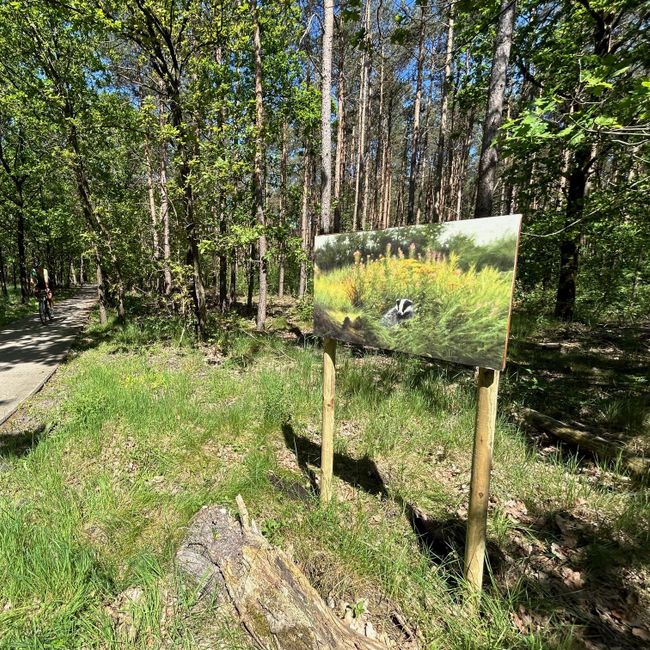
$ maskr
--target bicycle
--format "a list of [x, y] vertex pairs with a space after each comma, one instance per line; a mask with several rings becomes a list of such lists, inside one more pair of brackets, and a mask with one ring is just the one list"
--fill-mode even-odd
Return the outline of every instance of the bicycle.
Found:
[[39, 290], [39, 316], [41, 321], [43, 325], [46, 325], [48, 321], [53, 321], [53, 316], [50, 307], [48, 294], [48, 290]]

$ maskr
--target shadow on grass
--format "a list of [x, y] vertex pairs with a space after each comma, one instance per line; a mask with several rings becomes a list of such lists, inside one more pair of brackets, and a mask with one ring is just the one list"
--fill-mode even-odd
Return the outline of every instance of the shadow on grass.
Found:
[[18, 458], [27, 455], [32, 449], [36, 447], [44, 435], [46, 430], [46, 424], [42, 423], [21, 431], [4, 431], [0, 430], [0, 458]]
[[[628, 617], [633, 620], [636, 595], [630, 592], [627, 572], [639, 570], [650, 561], [650, 547], [639, 548], [609, 538], [606, 532], [566, 511], [530, 510], [535, 523], [528, 528], [546, 547], [557, 548], [570, 543], [576, 552], [570, 559], [552, 558], [543, 550], [533, 557], [511, 541], [503, 551], [494, 541], [488, 540], [484, 589], [508, 591], [513, 579], [517, 587], [511, 594], [513, 612], [521, 608], [535, 617], [558, 620], [567, 625], [567, 632], [578, 644], [583, 641], [597, 643], [588, 647], [604, 647], [639, 648], [639, 638], [633, 632], [633, 626], [615, 619], [628, 609], [632, 610]], [[358, 460], [337, 452], [334, 457], [334, 474], [343, 481], [381, 499], [391, 500], [400, 506], [417, 538], [420, 550], [433, 566], [437, 567], [450, 587], [458, 587], [462, 577], [466, 522], [455, 516], [445, 520], [434, 519], [390, 489], [377, 464], [366, 455]], [[295, 432], [291, 424], [285, 423], [282, 428], [286, 446], [295, 453], [299, 466], [309, 479], [314, 493], [318, 491], [316, 474], [309, 465], [320, 465], [320, 446]], [[571, 584], [569, 577], [579, 574], [584, 584]]]
[[[355, 459], [340, 453], [334, 453], [333, 473], [340, 479], [354, 487], [383, 500], [392, 500], [402, 509], [408, 522], [416, 536], [421, 551], [433, 565], [444, 568], [444, 574], [450, 585], [457, 585], [462, 576], [463, 569], [462, 562], [465, 544], [466, 522], [457, 517], [441, 520], [433, 519], [414, 505], [409, 503], [399, 494], [389, 490], [385, 479], [377, 465], [368, 455]], [[320, 465], [321, 447], [307, 438], [296, 434], [290, 423], [285, 423], [282, 428], [286, 446], [295, 453], [298, 464], [308, 479], [314, 493], [318, 493], [318, 479], [310, 465]], [[489, 541], [487, 549], [487, 561], [493, 574], [499, 573], [503, 566], [505, 558], [499, 547]]]
[[516, 608], [519, 604], [528, 611], [555, 618], [559, 612], [577, 629], [580, 640], [587, 643], [587, 647], [632, 649], [647, 647], [638, 635], [642, 625], [648, 628], [650, 619], [642, 589], [634, 589], [636, 575], [642, 585], [642, 573], [650, 562], [650, 546], [646, 543], [637, 545], [617, 539], [606, 530], [599, 529], [597, 525], [565, 510], [536, 510], [532, 507], [529, 512], [536, 520], [530, 529], [538, 539], [546, 543], [557, 556], [551, 563], [548, 554], [540, 553], [529, 555], [510, 549], [516, 560], [525, 562], [523, 574], [519, 576], [517, 601], [512, 605]]
[[644, 325], [614, 328], [603, 325], [587, 329], [568, 329], [555, 341], [515, 341], [512, 347], [512, 360], [507, 369], [502, 395], [504, 400], [526, 405], [554, 418], [573, 424], [584, 423], [589, 430], [614, 442], [625, 443], [645, 433], [650, 433], [650, 398], [647, 391], [650, 381], [650, 326]]

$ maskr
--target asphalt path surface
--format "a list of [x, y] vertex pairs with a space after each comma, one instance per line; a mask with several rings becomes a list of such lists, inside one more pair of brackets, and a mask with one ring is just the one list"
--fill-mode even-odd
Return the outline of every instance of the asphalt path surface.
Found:
[[66, 356], [76, 336], [86, 325], [90, 312], [97, 300], [96, 290], [92, 287], [83, 288], [73, 297], [59, 302], [55, 300], [53, 311], [54, 320], [46, 325], [42, 324], [37, 313], [31, 316], [12, 323], [0, 331], [0, 424], [7, 420], [17, 409], [23, 401], [39, 390], [51, 376]]

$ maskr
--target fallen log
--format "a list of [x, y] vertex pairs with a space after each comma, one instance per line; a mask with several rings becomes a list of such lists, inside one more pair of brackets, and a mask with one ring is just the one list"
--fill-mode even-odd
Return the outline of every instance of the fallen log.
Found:
[[635, 475], [640, 477], [647, 476], [650, 472], [650, 458], [641, 457], [631, 454], [625, 450], [600, 436], [570, 426], [565, 423], [530, 408], [523, 408], [517, 411], [521, 420], [530, 425], [563, 441], [577, 445], [603, 459], [621, 462], [622, 466]]
[[242, 625], [256, 647], [262, 650], [385, 650], [385, 646], [377, 641], [357, 634], [335, 615], [286, 553], [270, 545], [249, 520], [248, 513], [241, 497], [237, 497], [241, 524], [230, 516], [224, 507], [208, 506], [201, 509], [190, 525], [185, 539], [176, 555], [177, 565], [187, 576], [200, 585], [201, 594], [211, 593], [231, 603]]

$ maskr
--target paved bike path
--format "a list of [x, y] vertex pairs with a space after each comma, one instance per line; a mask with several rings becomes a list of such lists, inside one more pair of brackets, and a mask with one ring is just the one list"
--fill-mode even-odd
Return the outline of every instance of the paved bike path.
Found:
[[38, 314], [13, 322], [0, 331], [0, 424], [7, 420], [16, 410], [23, 401], [39, 390], [54, 372], [67, 354], [77, 334], [86, 324], [91, 310], [96, 302], [96, 291], [93, 287], [82, 288], [74, 297], [59, 302], [55, 300], [53, 312], [54, 320], [46, 325], [41, 324]]

